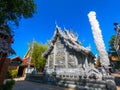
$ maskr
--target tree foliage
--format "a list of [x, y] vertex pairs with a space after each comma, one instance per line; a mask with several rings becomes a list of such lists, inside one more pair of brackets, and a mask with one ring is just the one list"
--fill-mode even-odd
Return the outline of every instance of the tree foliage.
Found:
[[[116, 36], [114, 35], [112, 36], [111, 37], [111, 38], [109, 42], [109, 49], [108, 53], [110, 57], [116, 57], [114, 58], [118, 61], [117, 62], [116, 64], [115, 62], [113, 67], [117, 69], [119, 69], [120, 67], [120, 59], [119, 59], [116, 51], [114, 47], [114, 43], [115, 39]], [[118, 44], [120, 45], [120, 40]], [[112, 58], [109, 59], [112, 60]]]
[[113, 56], [117, 56], [117, 53], [114, 47], [114, 45], [115, 37], [117, 36], [113, 35], [112, 35], [110, 40], [109, 43], [109, 49], [108, 53]]
[[34, 14], [36, 10], [36, 4], [35, 6], [34, 0], [0, 0], [0, 28], [1, 26], [4, 27], [2, 26], [9, 28], [10, 31], [10, 24], [17, 26], [19, 25], [19, 20], [22, 18], [28, 18], [33, 16], [33, 12]]
[[42, 55], [45, 51], [47, 49], [47, 45], [42, 44], [37, 42], [34, 42], [33, 49], [32, 58], [32, 62], [35, 68], [40, 71], [44, 68], [46, 61], [46, 59], [42, 57]]

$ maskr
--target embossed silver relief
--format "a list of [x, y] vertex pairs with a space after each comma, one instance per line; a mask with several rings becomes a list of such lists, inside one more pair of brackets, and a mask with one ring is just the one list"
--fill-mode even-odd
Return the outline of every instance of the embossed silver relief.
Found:
[[60, 43], [62, 42], [58, 41], [56, 43], [56, 64], [57, 66], [63, 68], [61, 67], [65, 67], [65, 54], [64, 45]]
[[69, 51], [68, 56], [68, 68], [75, 68], [76, 66], [76, 64], [74, 56], [71, 51], [71, 54]]
[[53, 55], [52, 53], [49, 57], [49, 69], [53, 69]]

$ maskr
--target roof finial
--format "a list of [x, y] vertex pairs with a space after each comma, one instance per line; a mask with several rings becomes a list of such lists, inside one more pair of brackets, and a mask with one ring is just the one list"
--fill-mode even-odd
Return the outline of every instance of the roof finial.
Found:
[[91, 51], [91, 45], [90, 43], [88, 47], [85, 48]]
[[66, 30], [67, 30], [64, 24], [63, 26], [65, 31]]
[[57, 21], [56, 20], [55, 23], [57, 29], [58, 27]]
[[61, 30], [61, 29], [58, 25], [56, 21], [55, 22], [56, 26], [56, 30]]

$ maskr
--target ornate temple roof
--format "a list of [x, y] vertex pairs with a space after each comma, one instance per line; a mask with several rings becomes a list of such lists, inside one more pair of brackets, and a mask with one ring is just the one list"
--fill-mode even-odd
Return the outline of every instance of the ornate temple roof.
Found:
[[16, 57], [10, 59], [10, 61], [9, 65], [14, 66], [19, 66], [23, 61], [23, 60], [20, 56], [16, 56]]
[[47, 57], [50, 53], [54, 47], [54, 43], [56, 42], [58, 36], [62, 38], [66, 46], [67, 46], [71, 49], [73, 49], [77, 52], [81, 52], [86, 55], [92, 55], [90, 56], [95, 57], [93, 53], [91, 52], [90, 47], [86, 47], [86, 48], [82, 46], [81, 42], [78, 41], [78, 36], [73, 33], [75, 32], [71, 31], [69, 32], [66, 28], [63, 32], [60, 27], [56, 26], [56, 30], [51, 41], [49, 43], [50, 45], [48, 49], [43, 55], [43, 57]]
[[[25, 54], [23, 58], [23, 62], [22, 65], [28, 66], [29, 64], [30, 56], [31, 52], [31, 48], [29, 48]], [[34, 63], [30, 62], [30, 65], [33, 66], [33, 64]]]

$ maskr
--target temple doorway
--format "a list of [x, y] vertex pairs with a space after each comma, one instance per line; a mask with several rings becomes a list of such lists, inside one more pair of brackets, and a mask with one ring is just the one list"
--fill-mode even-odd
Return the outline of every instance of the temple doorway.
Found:
[[24, 67], [20, 66], [18, 71], [18, 75], [16, 76], [21, 77], [22, 77], [24, 72]]

